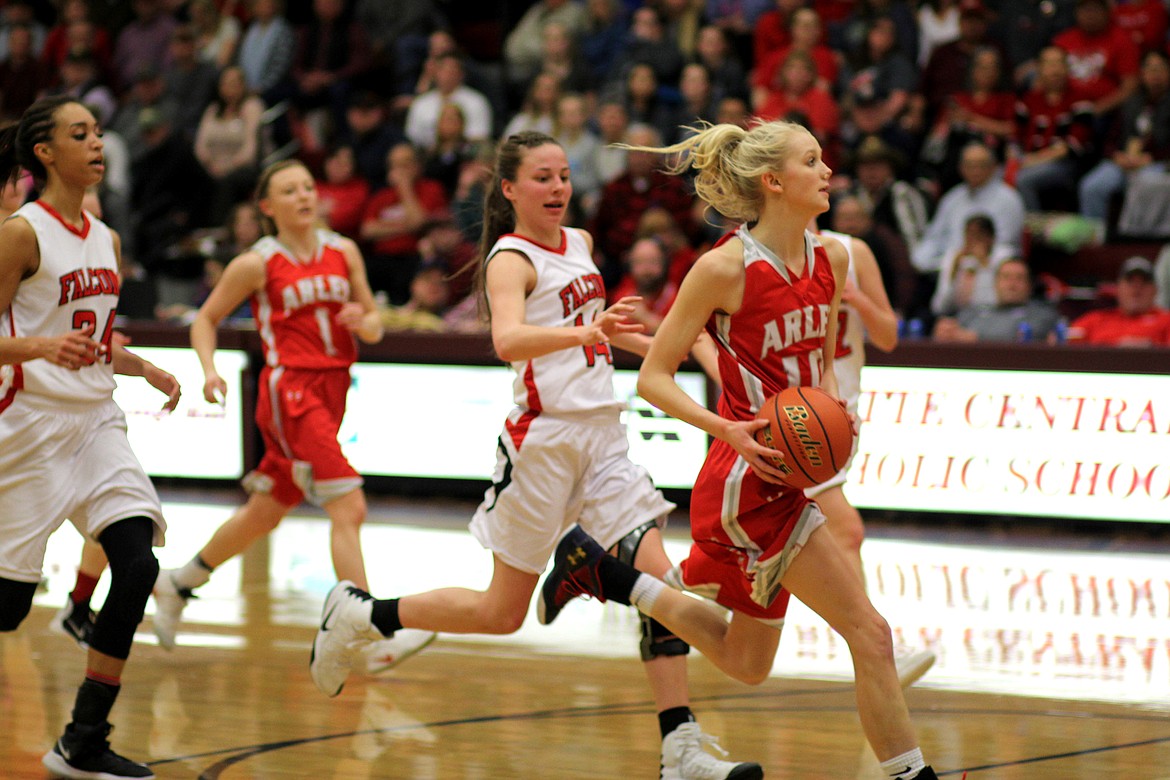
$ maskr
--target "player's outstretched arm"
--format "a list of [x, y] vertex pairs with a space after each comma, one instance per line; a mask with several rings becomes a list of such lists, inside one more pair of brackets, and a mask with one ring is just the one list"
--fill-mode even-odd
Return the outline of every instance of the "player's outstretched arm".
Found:
[[618, 332], [640, 330], [641, 326], [624, 326], [620, 324], [629, 306], [619, 302], [608, 309], [592, 323], [580, 326], [554, 327], [531, 325], [526, 322], [526, 298], [536, 285], [536, 273], [528, 259], [518, 252], [505, 250], [495, 254], [487, 264], [485, 286], [490, 308], [491, 328], [493, 346], [500, 359], [509, 362], [529, 360], [561, 350], [581, 347], [609, 341], [610, 335]]
[[715, 383], [718, 387], [722, 388], [722, 380], [719, 372], [718, 359], [718, 349], [714, 341], [706, 331], [700, 333], [691, 350], [691, 357], [697, 362], [709, 379]]
[[666, 413], [683, 420], [719, 438], [725, 438], [727, 421], [696, 402], [679, 387], [675, 380], [677, 369], [691, 352], [711, 315], [716, 310], [735, 311], [743, 294], [742, 262], [737, 262], [722, 246], [703, 255], [683, 280], [677, 298], [655, 335], [639, 372], [638, 394]]
[[338, 321], [365, 343], [377, 343], [384, 337], [384, 326], [369, 283], [364, 260], [358, 247], [353, 241], [346, 239], [343, 248], [348, 267], [351, 291], [351, 300], [341, 308], [337, 316]]
[[843, 292], [842, 301], [852, 306], [858, 313], [865, 328], [868, 341], [883, 351], [891, 351], [897, 344], [897, 317], [893, 310], [883, 283], [879, 267], [871, 249], [863, 240], [853, 238], [853, 259], [857, 280], [856, 288], [847, 282]]
[[849, 259], [848, 252], [840, 242], [830, 237], [822, 237], [825, 249], [832, 266], [836, 282], [836, 287], [829, 311], [825, 337], [822, 348], [823, 370], [820, 387], [835, 398], [840, 398], [834, 367], [834, 363], [839, 327], [839, 309], [847, 280]]
[[772, 465], [771, 458], [781, 456], [779, 452], [759, 444], [753, 433], [768, 424], [766, 420], [728, 420], [693, 400], [674, 380], [678, 368], [695, 346], [707, 322], [715, 311], [735, 312], [741, 304], [744, 287], [742, 247], [738, 241], [732, 241], [703, 255], [684, 279], [677, 298], [655, 335], [639, 373], [638, 394], [669, 415], [685, 421], [726, 442], [735, 449], [761, 478], [774, 483], [782, 483], [783, 473]]
[[227, 390], [226, 383], [217, 373], [214, 363], [214, 353], [217, 346], [217, 330], [219, 323], [264, 285], [265, 271], [263, 258], [257, 253], [248, 251], [238, 256], [229, 263], [220, 280], [197, 312], [190, 330], [191, 345], [198, 355], [205, 378], [203, 397], [209, 403], [220, 403]]
[[114, 373], [130, 376], [141, 376], [152, 386], [169, 398], [162, 408], [169, 412], [175, 409], [180, 399], [181, 389], [179, 382], [174, 376], [141, 357], [127, 350], [122, 340], [114, 338], [109, 346], [111, 351]]

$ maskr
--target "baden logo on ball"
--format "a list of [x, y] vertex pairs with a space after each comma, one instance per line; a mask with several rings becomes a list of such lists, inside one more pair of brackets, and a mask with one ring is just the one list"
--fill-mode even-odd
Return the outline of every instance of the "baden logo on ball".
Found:
[[827, 481], [845, 466], [852, 452], [854, 434], [852, 422], [842, 403], [819, 388], [807, 387], [786, 388], [765, 400], [756, 417], [768, 420], [769, 425], [756, 432], [757, 440], [765, 446], [783, 453], [783, 462], [773, 458], [773, 463], [784, 475], [784, 482], [794, 488], [804, 489]]

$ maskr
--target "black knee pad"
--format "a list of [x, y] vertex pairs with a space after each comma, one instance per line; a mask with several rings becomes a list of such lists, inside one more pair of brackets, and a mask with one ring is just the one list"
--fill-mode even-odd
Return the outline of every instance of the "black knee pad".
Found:
[[649, 531], [657, 527], [657, 521], [651, 520], [632, 530], [617, 543], [616, 557], [621, 561], [633, 567], [637, 551], [645, 534]]
[[15, 630], [29, 613], [37, 587], [37, 583], [30, 583], [0, 578], [0, 632], [10, 632]]
[[106, 530], [99, 539], [109, 560], [111, 577], [109, 592], [96, 621], [90, 647], [114, 658], [124, 659], [128, 657], [134, 633], [144, 614], [145, 606], [158, 576], [159, 564], [151, 549], [154, 527], [152, 521], [143, 516], [117, 522]]
[[642, 626], [642, 638], [640, 644], [641, 657], [644, 662], [660, 657], [683, 656], [689, 654], [690, 646], [659, 622], [645, 615], [640, 614]]
[[[689, 645], [660, 623], [645, 615], [640, 614], [642, 626], [642, 637], [640, 643], [640, 650], [643, 661], [648, 661], [658, 657], [686, 655], [690, 649]], [[646, 533], [658, 526], [657, 521], [651, 520], [635, 528], [620, 540], [617, 545], [616, 556], [619, 560], [633, 567], [638, 549]]]

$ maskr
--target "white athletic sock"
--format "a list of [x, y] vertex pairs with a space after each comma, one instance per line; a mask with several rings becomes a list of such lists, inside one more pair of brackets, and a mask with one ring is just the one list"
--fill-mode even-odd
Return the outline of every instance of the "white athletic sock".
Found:
[[912, 750], [890, 759], [881, 763], [881, 767], [891, 780], [911, 780], [926, 766], [921, 749], [917, 747]]
[[172, 578], [177, 587], [181, 589], [194, 589], [208, 582], [211, 572], [197, 556], [181, 567], [173, 571]]
[[659, 595], [665, 590], [666, 586], [663, 582], [652, 576], [644, 573], [638, 577], [631, 591], [630, 602], [644, 614], [648, 616]]

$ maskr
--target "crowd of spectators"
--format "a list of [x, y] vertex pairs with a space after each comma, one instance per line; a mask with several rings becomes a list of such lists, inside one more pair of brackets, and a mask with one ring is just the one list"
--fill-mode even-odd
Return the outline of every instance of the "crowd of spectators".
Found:
[[1, 0], [0, 5], [0, 116], [11, 122], [41, 94], [68, 93], [87, 103], [106, 127], [107, 176], [98, 195], [103, 217], [122, 234], [129, 274], [151, 302], [127, 307], [141, 314], [179, 318], [196, 306], [239, 243], [238, 223], [261, 166], [282, 156], [300, 156], [319, 178], [322, 221], [360, 242], [390, 325], [438, 330], [474, 330], [477, 316], [467, 297], [492, 144], [511, 131], [538, 130], [553, 135], [567, 149], [575, 192], [571, 223], [591, 229], [607, 290], [644, 295], [642, 317], [650, 327], [662, 317], [691, 262], [727, 228], [726, 219], [700, 208], [689, 182], [658, 169], [657, 158], [610, 144], [658, 145], [679, 140], [697, 123], [786, 118], [810, 127], [834, 170], [833, 206], [823, 225], [864, 238], [874, 250], [892, 301], [910, 331], [947, 340], [1075, 338], [1093, 343], [1140, 320], [1142, 332], [1112, 342], [1170, 344], [1167, 329], [1149, 325], [1167, 306], [1170, 256], [1101, 269], [1101, 310], [1116, 297], [1119, 315], [1085, 321], [1056, 298], [1061, 285], [1034, 282], [1047, 217], [1063, 212], [1091, 239], [1161, 241], [1170, 238], [1170, 66], [1167, 7], [1162, 0], [925, 0], [917, 5], [905, 0], [535, 0], [474, 5], [444, 0]]

